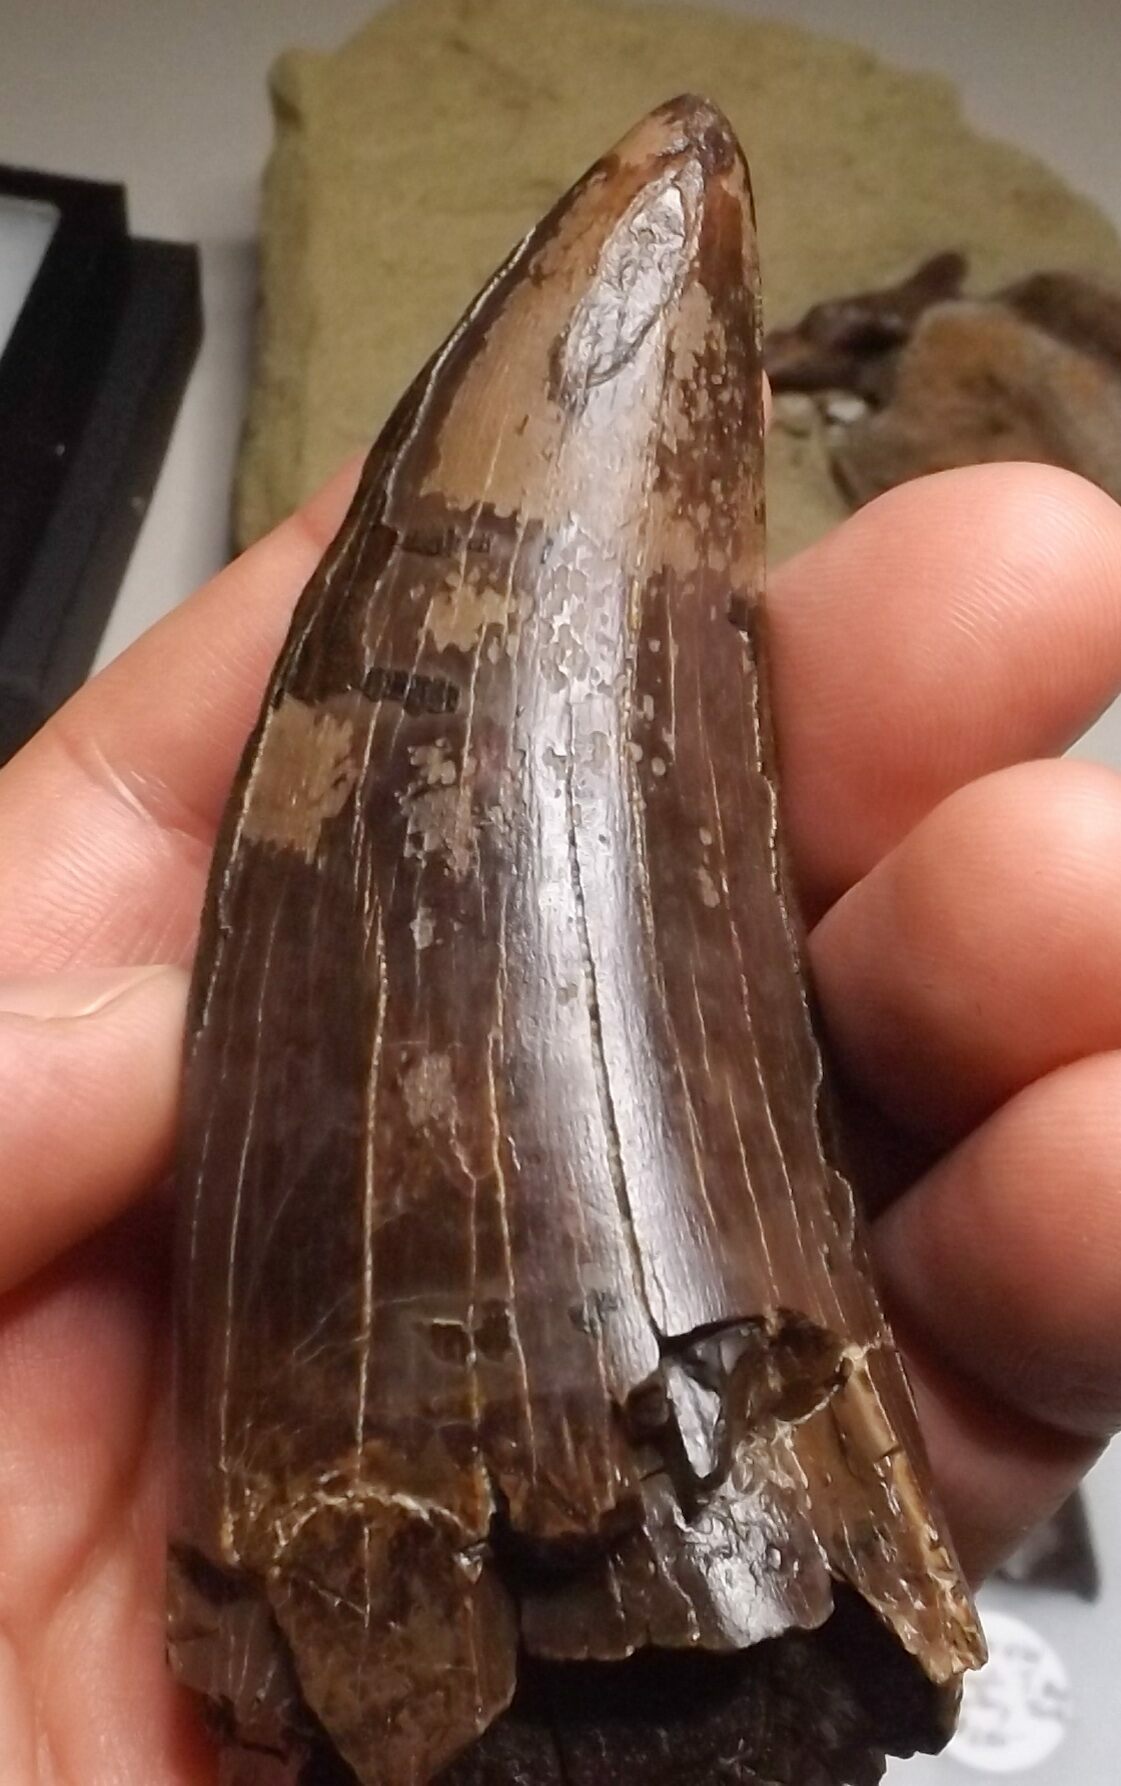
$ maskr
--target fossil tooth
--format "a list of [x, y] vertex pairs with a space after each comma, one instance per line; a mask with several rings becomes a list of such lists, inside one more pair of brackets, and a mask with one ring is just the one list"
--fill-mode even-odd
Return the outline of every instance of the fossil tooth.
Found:
[[189, 1028], [178, 1274], [179, 1485], [171, 1562], [171, 1651], [179, 1677], [206, 1697], [225, 1741], [226, 1779], [256, 1786], [355, 1778], [365, 1786], [698, 1781], [860, 1786], [879, 1777], [883, 1751], [939, 1746], [981, 1639], [929, 1486], [907, 1385], [870, 1281], [848, 1186], [829, 1155], [818, 1110], [821, 1081], [779, 831], [758, 622], [763, 560], [761, 354], [755, 241], [746, 167], [726, 121], [704, 101], [683, 98], [657, 110], [586, 176], [516, 251], [413, 385], [371, 455], [348, 518], [302, 598], [230, 798], [203, 919]]

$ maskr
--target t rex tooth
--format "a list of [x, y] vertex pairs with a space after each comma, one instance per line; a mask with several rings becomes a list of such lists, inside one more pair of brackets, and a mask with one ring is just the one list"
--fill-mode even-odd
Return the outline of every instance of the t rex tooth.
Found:
[[933, 1499], [906, 1381], [869, 1277], [850, 1188], [831, 1157], [819, 1111], [822, 1079], [783, 854], [760, 642], [763, 565], [761, 339], [755, 238], [746, 166], [728, 124], [709, 104], [685, 97], [655, 111], [567, 195], [498, 272], [405, 396], [369, 459], [348, 517], [301, 599], [233, 789], [214, 860], [194, 979], [189, 1031], [178, 1266], [178, 1487], [171, 1561], [171, 1652], [179, 1677], [206, 1697], [225, 1745], [226, 1780], [254, 1786], [355, 1778], [363, 1786], [726, 1783], [861, 1786], [878, 1778], [884, 1752], [938, 1747], [950, 1731], [960, 1675], [982, 1652], [973, 1610]]

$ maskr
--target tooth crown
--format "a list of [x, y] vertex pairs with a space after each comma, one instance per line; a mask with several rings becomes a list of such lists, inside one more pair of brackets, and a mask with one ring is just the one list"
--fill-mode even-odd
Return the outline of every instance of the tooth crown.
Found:
[[[188, 1057], [179, 1272], [180, 1509], [172, 1574], [172, 1652], [182, 1678], [223, 1704], [237, 1741], [294, 1769], [320, 1726], [366, 1786], [419, 1786], [468, 1751], [459, 1780], [514, 1778], [485, 1733], [539, 1666], [687, 1649], [735, 1669], [767, 1637], [788, 1645], [785, 1677], [753, 1661], [713, 1731], [738, 1730], [740, 1782], [759, 1779], [745, 1730], [767, 1704], [798, 1705], [838, 1786], [837, 1731], [854, 1719], [865, 1746], [935, 1746], [945, 1736], [959, 1674], [980, 1652], [970, 1604], [932, 1502], [909, 1393], [868, 1277], [849, 1187], [828, 1155], [819, 1115], [821, 1081], [780, 841], [759, 629], [763, 560], [760, 332], [755, 242], [746, 167], [725, 120], [703, 101], [681, 100], [656, 112], [588, 175], [512, 255], [411, 389], [371, 455], [347, 521], [302, 598], [234, 788], [215, 860], [196, 969]], [[898, 1639], [896, 1709], [835, 1710], [847, 1690], [831, 1649], [799, 1634], [838, 1631], [838, 1590], [869, 1654]]]

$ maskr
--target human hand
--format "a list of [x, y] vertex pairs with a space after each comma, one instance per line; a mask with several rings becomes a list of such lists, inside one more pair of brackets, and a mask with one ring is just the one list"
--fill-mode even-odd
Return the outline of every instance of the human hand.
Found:
[[[837, 1057], [862, 1107], [868, 1170], [886, 1204], [874, 1234], [886, 1288], [912, 1360], [928, 1440], [955, 1536], [974, 1574], [1063, 1497], [1121, 1415], [1121, 1199], [1112, 1165], [1121, 1150], [1121, 936], [1114, 919], [1121, 872], [1121, 778], [1080, 762], [1031, 761], [1061, 749], [1121, 687], [1121, 510], [1077, 479], [1042, 468], [984, 467], [893, 491], [775, 576], [771, 600], [774, 681], [788, 831], [813, 932], [811, 954]], [[353, 471], [151, 632], [72, 702], [0, 776], [0, 1039], [0, 1748], [8, 1779], [124, 1786], [199, 1786], [213, 1777], [213, 1759], [163, 1663], [163, 1483], [167, 1458], [166, 1201], [150, 1194], [171, 1157], [185, 978], [216, 822], [296, 596], [342, 516]], [[181, 964], [138, 977], [120, 970], [153, 963]]]

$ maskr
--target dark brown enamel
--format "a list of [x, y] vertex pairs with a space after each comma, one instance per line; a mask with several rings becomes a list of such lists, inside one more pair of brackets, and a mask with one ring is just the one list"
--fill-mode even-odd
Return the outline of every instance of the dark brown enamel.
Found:
[[826, 1155], [817, 1112], [821, 1077], [785, 882], [759, 645], [763, 550], [760, 322], [747, 170], [726, 122], [704, 102], [682, 99], [654, 113], [576, 187], [507, 262], [412, 388], [370, 457], [349, 516], [302, 599], [240, 771], [217, 848], [196, 968], [189, 1037], [179, 1271], [179, 1498], [172, 1562], [172, 1656], [181, 1678], [206, 1695], [227, 1738], [227, 1780], [259, 1785], [339, 1777], [332, 1747], [365, 1786], [500, 1782], [701, 1781], [859, 1786], [878, 1777], [884, 1748], [938, 1747], [981, 1639], [930, 1491], [908, 1388], [866, 1272], [849, 1187]]

